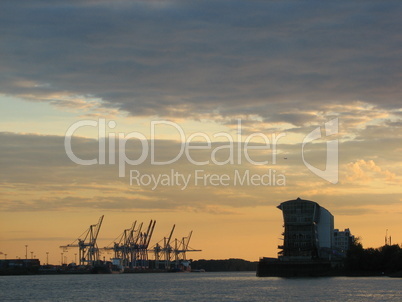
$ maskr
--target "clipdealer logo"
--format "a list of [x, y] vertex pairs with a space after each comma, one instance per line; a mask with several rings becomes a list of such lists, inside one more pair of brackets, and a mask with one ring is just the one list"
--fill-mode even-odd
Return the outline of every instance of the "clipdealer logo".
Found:
[[[325, 169], [322, 170], [315, 167], [306, 161], [304, 155], [304, 149], [306, 144], [321, 138], [321, 127], [317, 127], [311, 132], [303, 139], [302, 148], [302, 158], [303, 162], [308, 169], [315, 174], [325, 180], [333, 184], [337, 184], [339, 171], [338, 164], [338, 139], [333, 140], [326, 142], [326, 162]], [[325, 136], [329, 136], [333, 135], [338, 134], [338, 126], [339, 120], [336, 118], [329, 121], [324, 124]]]
[[[276, 170], [271, 168], [263, 174], [253, 174], [248, 170], [242, 171], [235, 169], [233, 174], [215, 174], [207, 173], [198, 167], [209, 165], [240, 165], [244, 163], [259, 166], [275, 165], [277, 161], [277, 146], [280, 139], [286, 136], [286, 133], [273, 133], [268, 136], [260, 132], [243, 136], [241, 120], [238, 119], [235, 137], [225, 132], [218, 132], [210, 136], [203, 132], [192, 133], [187, 137], [181, 126], [171, 121], [150, 121], [150, 134], [149, 139], [142, 133], [134, 131], [127, 134], [122, 132], [117, 133], [109, 131], [117, 126], [116, 121], [107, 121], [102, 118], [98, 120], [81, 120], [71, 125], [66, 132], [64, 143], [66, 153], [70, 160], [77, 164], [86, 166], [95, 165], [118, 165], [118, 177], [126, 177], [126, 166], [138, 167], [148, 160], [151, 165], [158, 166], [172, 165], [184, 156], [190, 164], [197, 167], [193, 173], [184, 174], [171, 168], [171, 173], [161, 173], [157, 175], [148, 173], [143, 173], [138, 169], [129, 170], [130, 185], [150, 186], [153, 190], [161, 186], [177, 186], [185, 190], [193, 179], [193, 185], [214, 186], [244, 185], [251, 186], [286, 186], [285, 174], [276, 174]], [[321, 131], [319, 126], [304, 138], [302, 146], [302, 158], [306, 167], [316, 175], [334, 184], [338, 182], [338, 141], [336, 140], [327, 143], [327, 164], [325, 170], [321, 170], [313, 166], [304, 159], [304, 149], [305, 145], [321, 137]], [[81, 159], [73, 152], [72, 143], [72, 137], [78, 129], [87, 126], [97, 128], [98, 140], [98, 156], [91, 159]], [[180, 150], [174, 157], [163, 161], [157, 160], [157, 153], [164, 150], [158, 150], [155, 143], [158, 139], [156, 132], [157, 127], [168, 127], [177, 131]], [[135, 159], [127, 156], [126, 145], [129, 140], [137, 140], [140, 144], [140, 155]], [[272, 153], [269, 161], [266, 157], [259, 161], [252, 159], [250, 153], [253, 149]], [[338, 132], [338, 118], [325, 124], [326, 135], [331, 135]], [[195, 159], [191, 152], [198, 150], [209, 152], [209, 156], [202, 161]], [[226, 142], [214, 148], [212, 142], [218, 140]], [[227, 156], [222, 161], [222, 151], [226, 151]], [[253, 144], [256, 139], [265, 143]], [[216, 155], [221, 152], [221, 157]]]

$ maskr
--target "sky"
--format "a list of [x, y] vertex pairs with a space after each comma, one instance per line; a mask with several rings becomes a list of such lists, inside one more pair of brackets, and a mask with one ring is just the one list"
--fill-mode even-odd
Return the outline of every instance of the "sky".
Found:
[[[24, 258], [26, 250], [44, 263], [49, 251], [49, 262], [59, 265], [62, 250], [58, 247], [73, 242], [92, 224], [105, 214], [98, 241], [100, 247], [107, 246], [135, 221], [147, 223], [153, 218], [157, 221], [151, 245], [163, 239], [176, 224], [174, 238], [180, 238], [193, 231], [190, 247], [203, 250], [187, 256], [195, 259], [241, 258], [255, 261], [264, 256], [276, 257], [283, 224], [281, 211], [276, 208], [281, 202], [299, 197], [317, 202], [335, 215], [335, 228], [348, 229], [368, 248], [384, 245], [384, 234], [391, 235], [393, 243], [401, 244], [402, 210], [402, 94], [401, 21], [402, 5], [399, 1], [156, 1], [104, 1], [100, 0], [50, 1], [5, 1], [1, 3], [0, 19], [0, 258]], [[64, 254], [70, 263], [77, 251], [71, 250]]]

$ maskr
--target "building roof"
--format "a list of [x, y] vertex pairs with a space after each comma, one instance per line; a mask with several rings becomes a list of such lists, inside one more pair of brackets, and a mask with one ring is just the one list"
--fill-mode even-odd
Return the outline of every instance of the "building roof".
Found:
[[277, 208], [282, 210], [282, 205], [288, 203], [302, 202], [305, 203], [312, 203], [325, 210], [329, 212], [328, 210], [321, 206], [316, 202], [309, 200], [301, 199], [299, 196], [297, 199], [285, 201], [281, 203], [281, 204], [277, 206]]

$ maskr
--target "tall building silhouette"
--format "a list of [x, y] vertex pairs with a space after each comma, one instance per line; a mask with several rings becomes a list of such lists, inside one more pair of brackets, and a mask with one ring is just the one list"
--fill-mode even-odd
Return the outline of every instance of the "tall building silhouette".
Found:
[[278, 247], [282, 250], [278, 254], [280, 260], [285, 261], [301, 260], [324, 259], [330, 259], [332, 255], [334, 227], [334, 216], [327, 210], [315, 202], [298, 198], [296, 199], [283, 202], [277, 207], [283, 212], [284, 223], [283, 244]]

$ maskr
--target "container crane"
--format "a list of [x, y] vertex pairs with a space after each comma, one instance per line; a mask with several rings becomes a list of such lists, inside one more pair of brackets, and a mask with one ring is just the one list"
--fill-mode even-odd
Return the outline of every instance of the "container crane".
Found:
[[156, 219], [155, 221], [151, 220], [148, 227], [146, 232], [142, 233], [140, 233], [139, 237], [138, 252], [139, 256], [140, 264], [141, 267], [146, 268], [148, 267], [148, 248], [156, 223]]
[[175, 239], [175, 247], [174, 252], [176, 269], [179, 265], [180, 261], [185, 261], [187, 260], [186, 256], [186, 252], [195, 252], [200, 251], [202, 250], [198, 250], [190, 248], [189, 247], [189, 243], [191, 239], [192, 234], [192, 230], [187, 237], [183, 237], [180, 241], [177, 239]]
[[112, 247], [110, 245], [102, 249], [109, 250], [114, 250], [114, 259], [111, 259], [116, 262], [120, 262], [123, 267], [135, 268], [139, 266], [144, 267], [148, 267], [148, 247], [156, 224], [156, 220], [151, 220], [146, 231], [142, 232], [143, 227], [143, 223], [139, 223], [138, 229], [135, 229], [137, 222], [136, 220], [130, 229], [125, 229], [121, 235], [115, 240]]
[[60, 246], [63, 250], [67, 250], [69, 248], [78, 247], [79, 251], [79, 265], [91, 265], [93, 266], [95, 262], [99, 260], [99, 250], [97, 244], [97, 239], [103, 221], [104, 215], [99, 218], [98, 224], [90, 225], [89, 229], [84, 232], [81, 236], [72, 243], [64, 246]]

